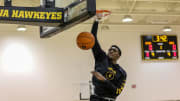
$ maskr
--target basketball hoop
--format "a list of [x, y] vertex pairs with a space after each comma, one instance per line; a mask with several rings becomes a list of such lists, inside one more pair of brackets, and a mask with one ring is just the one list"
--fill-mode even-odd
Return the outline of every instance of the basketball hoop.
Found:
[[111, 13], [109, 10], [96, 10], [96, 16], [98, 21], [102, 22], [108, 18]]

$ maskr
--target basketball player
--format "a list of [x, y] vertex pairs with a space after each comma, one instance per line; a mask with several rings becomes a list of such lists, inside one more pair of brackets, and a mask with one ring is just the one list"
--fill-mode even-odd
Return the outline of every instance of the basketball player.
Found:
[[116, 97], [121, 93], [125, 85], [126, 79], [126, 73], [124, 69], [120, 66], [117, 64], [117, 60], [119, 59], [121, 55], [121, 51], [119, 47], [115, 45], [112, 45], [109, 49], [107, 54], [102, 50], [97, 39], [98, 21], [95, 21], [93, 25], [91, 33], [94, 35], [95, 39], [95, 44], [92, 50], [95, 60], [95, 71], [90, 72], [94, 75], [93, 76], [92, 80], [94, 87], [94, 95], [93, 93], [90, 97], [90, 101], [115, 101]]

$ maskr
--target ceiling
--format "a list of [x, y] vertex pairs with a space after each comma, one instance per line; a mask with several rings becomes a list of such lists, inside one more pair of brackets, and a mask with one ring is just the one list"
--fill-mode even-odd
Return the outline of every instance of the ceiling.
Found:
[[[97, 4], [97, 9], [103, 9], [110, 10], [112, 13], [107, 20], [102, 23], [108, 24], [121, 25], [180, 25], [180, 0], [96, 0]], [[40, 6], [40, 0], [12, 0], [12, 5], [15, 6], [22, 6], [27, 7]], [[123, 19], [124, 15], [131, 15], [134, 20], [133, 22], [129, 23], [123, 23], [121, 20]], [[0, 0], [0, 5], [3, 6], [4, 0]], [[91, 21], [87, 21], [83, 24], [90, 23], [91, 23]], [[65, 0], [68, 1], [73, 1], [71, 0]]]
[[[106, 21], [105, 22], [105, 23], [122, 25], [126, 24], [135, 25], [180, 25], [180, 0], [97, 0], [97, 8], [100, 9], [106, 9], [111, 11], [112, 13], [108, 20]], [[129, 23], [122, 23], [121, 19], [122, 20], [124, 16], [125, 15], [131, 15], [134, 20], [133, 22]]]

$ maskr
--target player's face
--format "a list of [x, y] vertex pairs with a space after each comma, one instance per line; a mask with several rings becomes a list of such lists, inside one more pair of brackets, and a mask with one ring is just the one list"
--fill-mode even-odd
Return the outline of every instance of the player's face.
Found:
[[120, 56], [119, 53], [118, 49], [114, 47], [111, 47], [108, 51], [108, 57], [113, 60], [118, 60]]

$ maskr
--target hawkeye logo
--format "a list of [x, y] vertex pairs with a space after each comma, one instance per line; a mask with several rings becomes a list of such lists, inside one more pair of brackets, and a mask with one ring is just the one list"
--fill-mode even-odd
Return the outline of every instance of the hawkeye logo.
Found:
[[109, 70], [106, 74], [106, 79], [111, 80], [113, 80], [116, 74], [116, 71], [112, 70], [114, 69], [110, 67], [107, 69]]
[[29, 11], [28, 9], [28, 11], [24, 9], [20, 8], [22, 9], [16, 10], [18, 9], [0, 9], [0, 17], [7, 18], [13, 18], [26, 19], [30, 19], [45, 20], [62, 20], [62, 15], [63, 17], [62, 13], [63, 15], [62, 11], [57, 12], [55, 11], [46, 11], [48, 10], [44, 11]]

